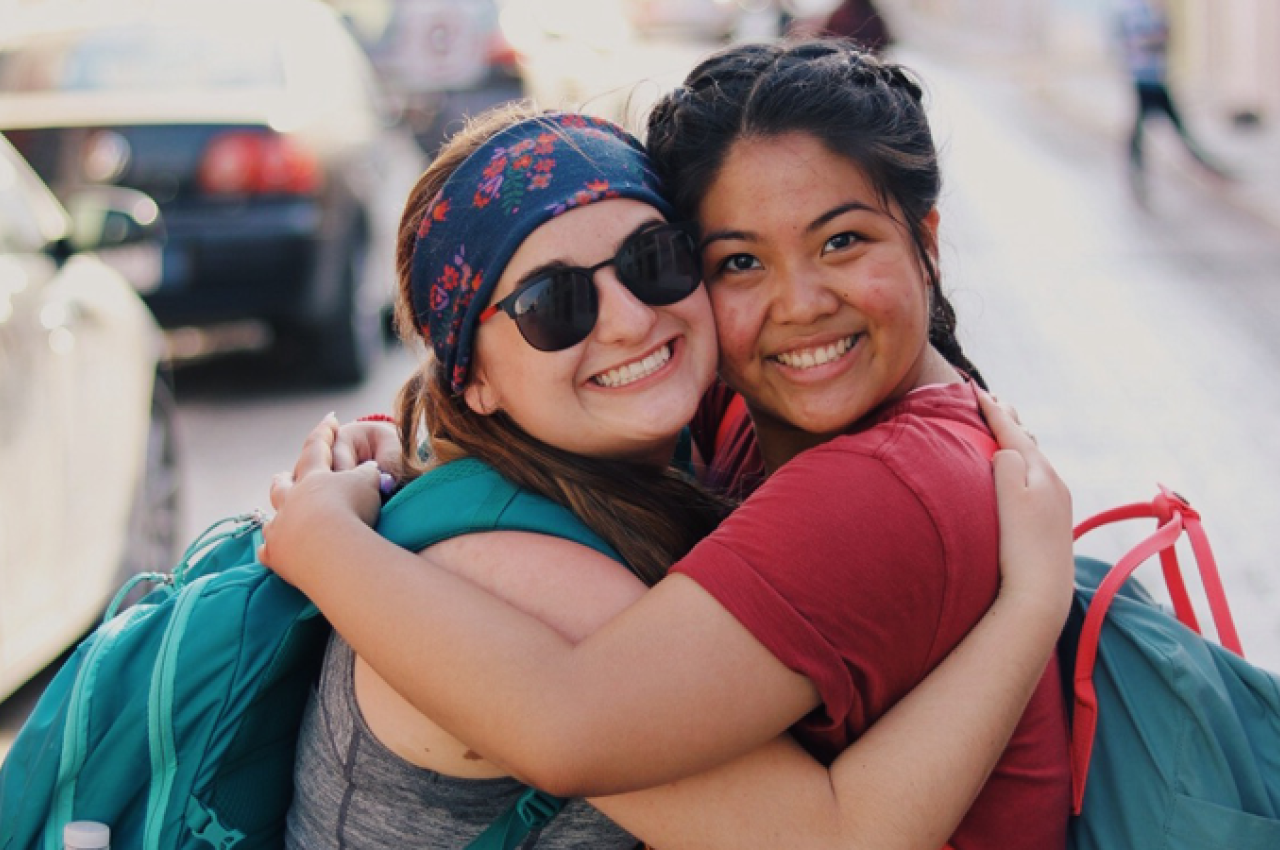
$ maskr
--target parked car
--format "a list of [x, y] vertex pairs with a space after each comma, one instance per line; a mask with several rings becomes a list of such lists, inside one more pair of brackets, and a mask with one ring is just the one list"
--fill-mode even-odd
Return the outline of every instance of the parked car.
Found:
[[129, 189], [77, 195], [78, 217], [71, 218], [12, 147], [0, 139], [0, 700], [6, 697], [88, 631], [127, 575], [170, 568], [174, 562], [179, 498], [173, 398], [160, 365], [161, 332], [131, 284], [89, 248], [135, 267], [146, 250], [158, 255], [156, 204]]
[[332, 384], [361, 381], [382, 346], [383, 320], [392, 303], [394, 238], [401, 205], [425, 161], [394, 104], [386, 98], [367, 59], [336, 13], [318, 0], [224, 0], [193, 3], [74, 4], [75, 15], [53, 3], [37, 4], [40, 19], [0, 33], [0, 129], [62, 199], [86, 184], [131, 187], [154, 197], [164, 216], [169, 234], [158, 278], [142, 282], [142, 294], [163, 327], [237, 328], [248, 321], [300, 357], [297, 362]]
[[461, 119], [498, 103], [523, 96], [523, 87], [517, 53], [500, 25], [499, 0], [327, 0], [343, 16], [370, 57], [382, 83], [403, 104], [407, 118], [424, 149], [433, 153], [449, 132], [461, 126]]

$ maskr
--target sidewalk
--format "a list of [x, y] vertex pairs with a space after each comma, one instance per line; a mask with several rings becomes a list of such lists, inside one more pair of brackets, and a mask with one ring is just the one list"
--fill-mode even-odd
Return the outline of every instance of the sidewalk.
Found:
[[[906, 45], [1017, 81], [1027, 97], [1113, 144], [1118, 156], [1125, 150], [1133, 119], [1134, 96], [1122, 69], [1115, 67], [1072, 67], [1069, 63], [1038, 55], [977, 33], [940, 25], [924, 16], [907, 14], [901, 23]], [[1155, 185], [1164, 180], [1179, 180], [1213, 196], [1280, 232], [1280, 116], [1274, 116], [1255, 127], [1235, 127], [1229, 117], [1174, 90], [1190, 133], [1234, 179], [1218, 180], [1197, 166], [1173, 140], [1173, 129], [1156, 120], [1147, 125], [1148, 174]]]

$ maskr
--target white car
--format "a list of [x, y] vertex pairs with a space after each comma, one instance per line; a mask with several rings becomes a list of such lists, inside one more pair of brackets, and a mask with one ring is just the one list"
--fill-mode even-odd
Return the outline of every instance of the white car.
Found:
[[178, 502], [173, 400], [159, 364], [161, 333], [133, 286], [109, 261], [126, 270], [145, 265], [147, 251], [156, 252], [157, 205], [143, 194], [124, 190], [89, 196], [73, 220], [4, 138], [0, 136], [0, 700], [12, 693], [94, 626], [122, 581], [136, 571], [167, 570], [173, 565]]

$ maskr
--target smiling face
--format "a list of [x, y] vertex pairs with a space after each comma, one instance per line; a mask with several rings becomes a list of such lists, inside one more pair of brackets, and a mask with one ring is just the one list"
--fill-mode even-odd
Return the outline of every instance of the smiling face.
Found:
[[[599, 296], [599, 316], [588, 339], [570, 348], [550, 353], [530, 347], [509, 315], [498, 315], [479, 326], [471, 378], [465, 392], [468, 405], [478, 413], [504, 412], [528, 434], [551, 445], [584, 456], [669, 461], [679, 430], [692, 419], [700, 398], [714, 377], [716, 356], [714, 323], [704, 287], [675, 304], [656, 308], [641, 303], [619, 280], [610, 265], [593, 276]], [[521, 245], [504, 270], [490, 304], [508, 296], [534, 271], [556, 264], [588, 268], [613, 257], [626, 237], [664, 219], [654, 208], [638, 201], [618, 199], [594, 203], [565, 213], [537, 228]]]
[[[862, 170], [849, 159], [834, 154], [812, 135], [796, 133], [774, 137], [740, 139], [734, 143], [698, 209], [704, 239], [703, 264], [718, 329], [721, 377], [745, 397], [753, 416], [766, 463], [773, 469], [797, 453], [846, 431], [860, 418], [920, 385], [959, 381], [959, 376], [928, 343], [929, 298], [922, 260], [896, 206], [886, 208]], [[924, 221], [931, 242], [936, 230], [936, 210]]]

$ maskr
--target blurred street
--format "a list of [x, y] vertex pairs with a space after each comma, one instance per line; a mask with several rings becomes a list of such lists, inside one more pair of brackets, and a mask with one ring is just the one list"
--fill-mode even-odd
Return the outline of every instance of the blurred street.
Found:
[[[927, 81], [938, 141], [944, 152], [943, 277], [960, 317], [961, 340], [995, 392], [1018, 409], [1073, 490], [1079, 520], [1110, 506], [1151, 498], [1159, 481], [1181, 492], [1201, 513], [1219, 559], [1247, 655], [1257, 663], [1280, 670], [1280, 573], [1270, 532], [1280, 516], [1280, 444], [1274, 437], [1280, 415], [1280, 230], [1225, 191], [1171, 165], [1157, 173], [1146, 210], [1132, 200], [1125, 178], [1122, 141], [1112, 127], [1087, 120], [1003, 65], [951, 45], [905, 33], [896, 55]], [[296, 388], [260, 360], [249, 356], [182, 369], [175, 373], [184, 464], [183, 542], [225, 515], [266, 504], [270, 475], [290, 466], [305, 433], [330, 410], [343, 420], [392, 409], [395, 393], [414, 365], [413, 356], [397, 348], [383, 356], [363, 385], [342, 391]], [[714, 44], [643, 41], [630, 44], [621, 70], [614, 55], [607, 76], [584, 64], [568, 79], [565, 63], [531, 63], [527, 88], [544, 99], [585, 100], [590, 111], [631, 117]], [[0, 754], [48, 677], [43, 675], [0, 707]], [[1146, 528], [1100, 533], [1081, 550], [1112, 560]], [[644, 80], [629, 102], [620, 80]], [[614, 87], [605, 95], [597, 83], [604, 78]], [[1142, 571], [1155, 586], [1156, 569]]]

